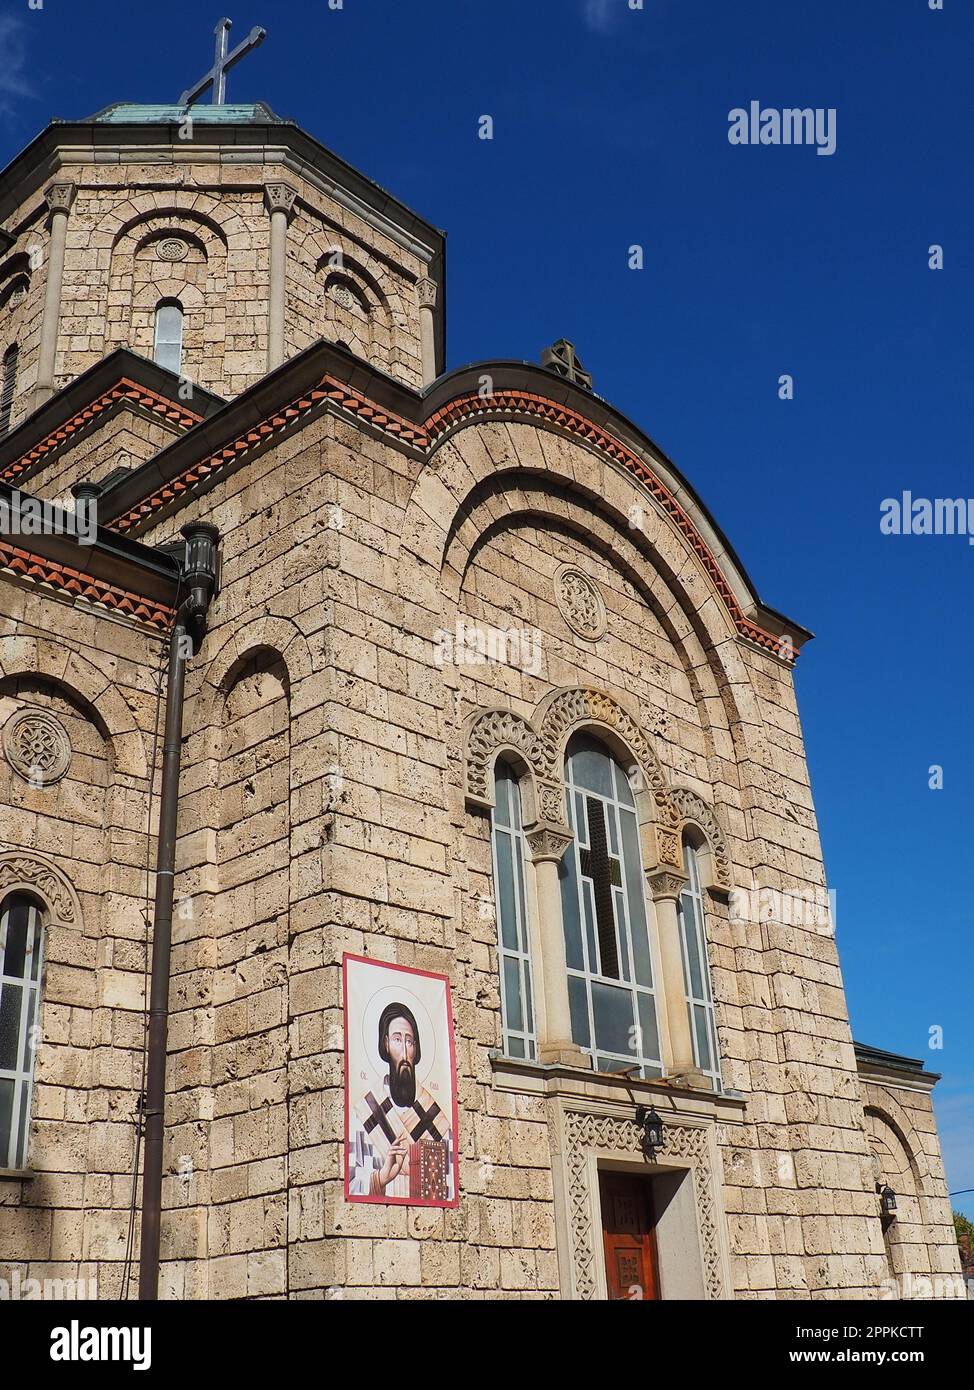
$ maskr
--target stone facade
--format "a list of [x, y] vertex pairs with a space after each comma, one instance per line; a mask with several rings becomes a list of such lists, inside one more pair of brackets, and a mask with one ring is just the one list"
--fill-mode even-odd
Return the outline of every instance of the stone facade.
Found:
[[[857, 1060], [830, 924], [739, 909], [756, 884], [789, 902], [820, 896], [826, 883], [792, 679], [793, 654], [807, 634], [761, 605], [709, 516], [688, 497], [672, 464], [582, 388], [544, 369], [492, 363], [422, 386], [442, 338], [420, 223], [323, 195], [320, 159], [283, 159], [269, 132], [250, 131], [235, 162], [167, 138], [154, 158], [92, 164], [83, 142], [63, 148], [58, 176], [73, 181], [57, 342], [57, 395], [13, 420], [54, 443], [29, 461], [7, 440], [3, 476], [44, 497], [130, 462], [101, 498], [102, 539], [86, 566], [149, 563], [191, 517], [219, 527], [222, 571], [204, 646], [189, 665], [179, 809], [162, 1249], [162, 1293], [176, 1298], [605, 1297], [597, 1180], [601, 1168], [650, 1174], [667, 1204], [657, 1237], [665, 1298], [875, 1298], [892, 1275], [959, 1272], [926, 1074]], [[0, 762], [0, 887], [30, 891], [45, 911], [47, 946], [28, 1167], [0, 1181], [0, 1261], [31, 1277], [97, 1278], [99, 1296], [117, 1297], [123, 1283], [143, 1045], [146, 912], [157, 802], [150, 803], [165, 647], [158, 620], [80, 593], [46, 555], [4, 573], [0, 590], [0, 724], [33, 709], [65, 732], [71, 760], [59, 779], [34, 786], [11, 761]], [[567, 843], [561, 767], [568, 738], [587, 729], [635, 771], [650, 934], [661, 959], [685, 872], [681, 834], [700, 843], [722, 1088], [707, 1086], [680, 1050], [683, 990], [662, 999], [665, 1078], [652, 1082], [600, 1071], [559, 1032], [557, 842]], [[444, 973], [452, 983], [458, 1072], [460, 1205], [455, 1209], [350, 1204], [343, 1196], [343, 952]], [[504, 1056], [490, 823], [496, 758], [511, 758], [521, 779], [533, 859], [527, 874], [541, 1062]], [[77, 378], [118, 347], [151, 357], [150, 309], [172, 295], [190, 312], [184, 370], [220, 401], [152, 404], [147, 391], [61, 441], [52, 414]], [[267, 184], [287, 183], [285, 363], [266, 378], [271, 270]], [[44, 230], [40, 183], [22, 170], [23, 198], [5, 219], [16, 257]], [[458, 659], [458, 632], [520, 634], [531, 660]], [[648, 1163], [639, 1148], [633, 1106], [648, 1098], [665, 1117], [666, 1140]], [[44, 271], [18, 308], [25, 392], [36, 380], [34, 304]], [[879, 1219], [877, 1180], [896, 1187], [904, 1207], [893, 1243]]]

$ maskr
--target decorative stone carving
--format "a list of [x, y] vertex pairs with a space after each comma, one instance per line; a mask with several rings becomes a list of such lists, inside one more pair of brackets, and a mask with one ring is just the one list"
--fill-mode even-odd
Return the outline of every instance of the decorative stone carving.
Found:
[[189, 245], [184, 239], [177, 237], [166, 237], [159, 240], [156, 248], [159, 259], [169, 262], [177, 262], [185, 259], [189, 252]]
[[45, 198], [49, 209], [52, 213], [57, 212], [67, 213], [70, 209], [76, 195], [77, 189], [75, 184], [66, 182], [62, 183], [52, 183], [45, 191]]
[[348, 285], [342, 281], [336, 280], [329, 286], [329, 290], [334, 300], [342, 307], [349, 310], [355, 307], [356, 303], [356, 299]]
[[580, 688], [561, 692], [549, 705], [541, 721], [540, 730], [545, 752], [544, 776], [551, 780], [558, 780], [561, 776], [559, 749], [563, 738], [574, 726], [590, 722], [600, 723], [616, 731], [632, 751], [640, 766], [640, 771], [652, 791], [667, 791], [667, 781], [655, 753], [641, 731], [625, 710], [605, 692], [589, 688]]
[[[639, 1132], [632, 1117], [596, 1115], [567, 1111], [565, 1115], [565, 1164], [568, 1180], [568, 1217], [571, 1230], [574, 1292], [576, 1299], [591, 1301], [597, 1294], [596, 1245], [601, 1246], [601, 1233], [595, 1233], [594, 1194], [590, 1188], [588, 1155], [592, 1149], [631, 1153], [641, 1159]], [[685, 1160], [691, 1168], [700, 1237], [705, 1285], [708, 1299], [720, 1299], [723, 1295], [723, 1281], [713, 1177], [705, 1129], [700, 1126], [676, 1124], [668, 1120], [665, 1127], [664, 1145], [657, 1153], [661, 1159]]]
[[488, 784], [489, 771], [495, 754], [502, 747], [510, 747], [521, 753], [532, 770], [536, 772], [544, 760], [544, 751], [540, 737], [524, 719], [510, 711], [493, 709], [476, 719], [469, 729], [467, 738], [466, 789], [467, 796], [483, 807], [493, 806], [492, 791]]
[[295, 202], [297, 195], [296, 189], [284, 183], [272, 183], [265, 186], [265, 204], [269, 213], [283, 211], [289, 219], [293, 212]]
[[588, 641], [597, 641], [604, 635], [607, 625], [607, 616], [604, 602], [595, 584], [580, 570], [570, 565], [564, 565], [557, 572], [554, 583], [555, 599], [559, 610], [571, 629], [578, 635]]
[[26, 708], [17, 712], [8, 721], [3, 730], [3, 746], [8, 762], [18, 774], [34, 784], [46, 786], [57, 782], [68, 771], [72, 750], [67, 733], [58, 720], [45, 709]]
[[565, 815], [565, 797], [563, 785], [559, 783], [545, 784], [538, 786], [538, 813], [541, 820], [556, 822], [563, 822]]
[[728, 892], [732, 886], [730, 857], [723, 831], [712, 808], [698, 794], [687, 788], [677, 787], [671, 790], [671, 798], [680, 815], [681, 821], [691, 821], [699, 825], [707, 837], [711, 851], [716, 882], [714, 886]]
[[79, 922], [79, 913], [73, 892], [68, 882], [56, 867], [30, 852], [15, 851], [0, 853], [0, 897], [18, 889], [34, 889], [47, 904], [54, 920], [65, 925], [73, 925]]
[[687, 885], [688, 879], [683, 875], [665, 869], [660, 871], [647, 873], [646, 878], [650, 888], [654, 901], [669, 899], [677, 900]]
[[19, 281], [13, 288], [8, 298], [8, 303], [11, 308], [15, 308], [23, 302], [27, 295], [27, 284], [23, 281]]
[[417, 295], [419, 306], [423, 308], [432, 309], [436, 308], [438, 288], [437, 283], [430, 278], [426, 277], [417, 282]]
[[561, 821], [553, 823], [539, 823], [525, 830], [525, 838], [533, 863], [539, 863], [549, 860], [559, 861], [574, 837], [569, 827]]

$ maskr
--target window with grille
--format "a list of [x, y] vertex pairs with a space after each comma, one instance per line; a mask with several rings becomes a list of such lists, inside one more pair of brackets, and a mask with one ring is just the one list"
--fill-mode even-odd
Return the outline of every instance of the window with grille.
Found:
[[662, 1068], [648, 921], [635, 803], [628, 776], [620, 763], [594, 739], [578, 734], [568, 744], [565, 773], [569, 820], [576, 837], [559, 864], [573, 1041], [594, 1054], [597, 1069], [613, 1072], [638, 1066], [643, 1077], [661, 1077]]
[[0, 436], [9, 433], [16, 382], [19, 348], [15, 343], [9, 347], [4, 354], [0, 374]]
[[716, 1091], [721, 1086], [713, 994], [708, 959], [705, 925], [704, 899], [697, 851], [688, 840], [684, 840], [683, 849], [689, 883], [681, 895], [678, 906], [687, 1006], [691, 1029], [695, 1065], [710, 1078]]
[[156, 312], [154, 354], [156, 363], [178, 375], [181, 368], [183, 333], [183, 308], [177, 300], [164, 300], [159, 305]]
[[536, 1054], [536, 1038], [533, 1006], [525, 872], [527, 853], [522, 823], [520, 788], [515, 772], [509, 765], [498, 762], [495, 775], [495, 806], [492, 816], [492, 843], [495, 907], [498, 935], [498, 959], [501, 982], [503, 1043], [505, 1055], [533, 1059]]
[[14, 893], [5, 898], [0, 906], [0, 1168], [19, 1169], [26, 1167], [33, 1077], [33, 1066], [38, 1030], [43, 941], [41, 913], [34, 901], [25, 895]]

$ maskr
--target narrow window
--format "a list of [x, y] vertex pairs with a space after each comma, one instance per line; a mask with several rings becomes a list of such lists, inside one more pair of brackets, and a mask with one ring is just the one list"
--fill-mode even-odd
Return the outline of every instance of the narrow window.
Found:
[[0, 436], [5, 435], [9, 432], [11, 415], [15, 390], [18, 360], [18, 345], [14, 344], [9, 347], [4, 354], [2, 362], [2, 379], [0, 379]]
[[32, 900], [21, 894], [10, 894], [0, 906], [0, 1167], [19, 1169], [26, 1167], [31, 1105], [31, 1097], [42, 960], [42, 922], [40, 913]]
[[501, 985], [503, 1044], [505, 1055], [533, 1059], [536, 1054], [536, 1037], [533, 1013], [531, 971], [525, 881], [526, 847], [522, 824], [520, 788], [512, 767], [498, 762], [495, 777], [495, 807], [492, 817], [492, 842], [495, 906], [498, 935], [498, 957]]
[[178, 375], [181, 367], [183, 332], [183, 308], [177, 300], [165, 300], [159, 303], [156, 313], [154, 359], [160, 365]]
[[712, 1080], [715, 1091], [721, 1087], [713, 997], [706, 943], [704, 900], [697, 852], [691, 843], [685, 839], [683, 847], [689, 883], [681, 895], [678, 906], [687, 1005], [692, 1036], [695, 1066]]
[[662, 1069], [636, 808], [627, 774], [620, 764], [591, 737], [577, 735], [570, 741], [565, 761], [569, 820], [576, 837], [561, 860], [560, 871], [573, 1040], [594, 1054], [598, 1070], [615, 1071], [638, 1065], [643, 1076], [661, 1076]]

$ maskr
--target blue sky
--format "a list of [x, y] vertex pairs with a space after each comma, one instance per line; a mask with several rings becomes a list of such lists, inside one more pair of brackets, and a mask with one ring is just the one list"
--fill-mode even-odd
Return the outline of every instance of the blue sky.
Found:
[[[969, 86], [974, 12], [961, 0], [931, 11], [927, 0], [646, 0], [642, 12], [619, 0], [359, 0], [255, 4], [235, 8], [232, 42], [261, 22], [269, 37], [228, 79], [230, 100], [264, 99], [449, 233], [449, 366], [492, 357], [532, 358], [558, 336], [572, 338], [603, 395], [645, 428], [691, 480], [735, 545], [764, 599], [818, 633], [798, 663], [798, 689], [855, 1037], [920, 1058], [944, 1075], [936, 1100], [952, 1189], [974, 1187], [971, 834], [974, 755], [970, 730], [974, 549], [964, 536], [881, 536], [880, 504], [885, 497], [974, 498], [969, 421], [973, 361]], [[53, 116], [82, 117], [115, 100], [172, 101], [210, 65], [216, 11], [182, 0], [159, 7], [51, 0], [31, 11], [25, 2], [0, 8], [0, 157], [5, 162]], [[765, 107], [835, 107], [837, 150], [728, 144], [728, 112], [755, 99]], [[627, 268], [628, 247], [645, 247], [645, 270]], [[494, 117], [494, 140], [476, 138], [481, 115]], [[944, 246], [944, 270], [928, 269], [930, 245]], [[778, 399], [778, 378], [794, 377], [794, 400]], [[930, 766], [943, 767], [943, 790], [928, 788]], [[933, 1027], [943, 1029], [942, 1050], [927, 1045]], [[974, 1217], [974, 1195], [954, 1201]]]

